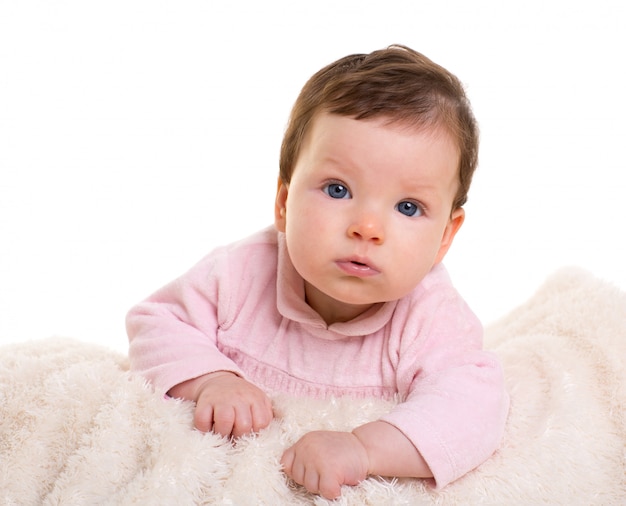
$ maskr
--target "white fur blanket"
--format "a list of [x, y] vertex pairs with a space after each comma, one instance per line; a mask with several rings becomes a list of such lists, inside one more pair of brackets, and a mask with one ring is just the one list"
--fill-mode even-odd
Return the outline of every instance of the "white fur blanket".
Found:
[[[276, 420], [257, 436], [245, 438], [233, 444], [215, 435], [192, 431], [191, 403], [165, 402], [138, 379], [128, 376], [126, 358], [108, 350], [74, 341], [53, 339], [0, 348], [0, 505], [192, 504], [227, 505], [323, 505], [331, 503], [290, 483], [281, 472], [279, 462], [283, 449], [306, 431], [320, 428], [346, 430], [375, 418], [392, 406], [388, 402], [340, 399], [320, 401], [275, 397]], [[607, 505], [626, 504], [626, 294], [580, 270], [567, 269], [552, 276], [529, 301], [486, 330], [487, 346], [498, 353], [505, 367], [512, 404], [503, 446], [488, 462], [439, 492], [419, 480], [391, 480], [371, 477], [356, 487], [345, 487], [337, 505], [491, 504], [496, 505], [562, 504]]]

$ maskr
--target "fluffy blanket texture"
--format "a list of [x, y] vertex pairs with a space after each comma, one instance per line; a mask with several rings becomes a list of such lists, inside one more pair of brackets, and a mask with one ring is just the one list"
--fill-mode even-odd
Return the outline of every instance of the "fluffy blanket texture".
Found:
[[[388, 401], [338, 399], [323, 401], [274, 397], [276, 419], [262, 433], [234, 442], [192, 430], [192, 406], [189, 402], [165, 401], [139, 379], [129, 376], [126, 358], [103, 348], [70, 340], [53, 339], [0, 348], [0, 505], [104, 504], [319, 505], [332, 504], [287, 481], [278, 464], [283, 450], [305, 432], [314, 429], [347, 430], [379, 416], [392, 406]], [[439, 492], [420, 480], [370, 478], [355, 487], [345, 487], [336, 505], [492, 504], [496, 505], [561, 504], [608, 505], [626, 504], [626, 294], [578, 269], [566, 269], [553, 275], [528, 302], [486, 329], [486, 345], [498, 353], [505, 368], [512, 404], [505, 437], [500, 450], [484, 464]]]

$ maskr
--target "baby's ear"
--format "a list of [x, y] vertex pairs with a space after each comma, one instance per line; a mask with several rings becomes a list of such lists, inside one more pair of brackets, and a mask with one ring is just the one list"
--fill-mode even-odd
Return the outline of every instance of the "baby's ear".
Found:
[[451, 245], [456, 234], [463, 224], [465, 217], [464, 209], [459, 207], [453, 211], [447, 224], [442, 237], [440, 248], [435, 261], [435, 264], [441, 262], [447, 253]]
[[276, 196], [275, 203], [275, 226], [277, 230], [284, 233], [286, 228], [286, 207], [288, 192], [288, 187], [279, 177]]

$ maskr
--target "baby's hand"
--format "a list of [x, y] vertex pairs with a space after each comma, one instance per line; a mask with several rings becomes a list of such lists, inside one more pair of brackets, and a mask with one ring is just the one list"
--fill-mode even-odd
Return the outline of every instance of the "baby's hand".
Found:
[[341, 485], [356, 485], [367, 477], [369, 463], [367, 453], [364, 447], [356, 436], [349, 432], [314, 431], [306, 434], [291, 447], [284, 452], [281, 461], [285, 473], [297, 483], [303, 485], [309, 492], [320, 494], [328, 499], [336, 499], [341, 493]]
[[252, 432], [256, 432], [268, 426], [273, 417], [271, 402], [265, 393], [259, 388], [233, 373], [220, 371], [205, 376], [205, 380], [198, 386], [196, 397], [196, 408], [194, 414], [194, 423], [197, 429], [204, 432], [212, 431], [221, 435], [238, 437]]

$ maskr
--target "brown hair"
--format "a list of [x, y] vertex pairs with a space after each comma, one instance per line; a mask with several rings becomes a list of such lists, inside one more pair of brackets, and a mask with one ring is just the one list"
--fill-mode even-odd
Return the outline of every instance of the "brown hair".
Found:
[[399, 122], [418, 127], [443, 127], [456, 141], [459, 151], [459, 189], [453, 203], [453, 209], [463, 206], [466, 201], [472, 177], [478, 162], [478, 128], [462, 84], [456, 76], [423, 55], [405, 46], [394, 45], [368, 54], [357, 54], [344, 57], [325, 67], [312, 76], [303, 87], [293, 107], [282, 143], [280, 157], [280, 176], [285, 185], [289, 183], [304, 139], [316, 114], [322, 111], [351, 117], [358, 120], [385, 116], [392, 122]]

